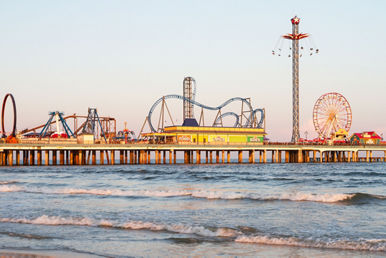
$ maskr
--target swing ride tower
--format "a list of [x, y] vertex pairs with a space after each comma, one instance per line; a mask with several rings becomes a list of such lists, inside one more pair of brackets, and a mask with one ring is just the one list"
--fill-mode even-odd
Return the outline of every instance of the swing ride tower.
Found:
[[300, 136], [299, 129], [299, 40], [308, 37], [308, 34], [304, 33], [299, 33], [299, 27], [300, 19], [296, 16], [291, 19], [292, 27], [292, 34], [286, 34], [282, 37], [286, 39], [292, 40], [292, 79], [293, 89], [292, 93], [293, 99], [293, 115], [292, 113], [293, 121], [292, 137], [291, 141], [295, 143], [299, 141]]

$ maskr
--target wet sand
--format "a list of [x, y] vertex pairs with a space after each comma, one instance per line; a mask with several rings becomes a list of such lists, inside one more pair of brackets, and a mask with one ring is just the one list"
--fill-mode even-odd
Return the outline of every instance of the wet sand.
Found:
[[0, 258], [67, 258], [72, 257], [76, 258], [97, 257], [101, 257], [95, 255], [89, 254], [85, 254], [67, 251], [45, 250], [30, 250], [32, 249], [26, 250], [16, 250], [4, 249], [0, 249]]

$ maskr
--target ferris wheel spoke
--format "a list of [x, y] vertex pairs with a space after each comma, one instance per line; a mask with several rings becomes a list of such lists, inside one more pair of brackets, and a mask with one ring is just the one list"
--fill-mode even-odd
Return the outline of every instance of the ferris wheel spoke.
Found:
[[339, 112], [347, 112], [347, 110], [345, 106], [343, 106], [339, 108]]
[[329, 119], [327, 116], [326, 118], [322, 118], [318, 120], [322, 123], [325, 123], [329, 121]]
[[319, 121], [318, 119], [318, 124], [323, 125], [327, 123], [328, 121], [328, 119], [320, 119]]
[[327, 101], [323, 102], [322, 102], [320, 106], [326, 109], [327, 110], [330, 108], [331, 104]]
[[317, 115], [319, 116], [317, 117], [323, 118], [327, 118], [330, 116], [328, 114], [322, 113]]
[[320, 112], [315, 114], [319, 115], [318, 116], [328, 117], [330, 115], [328, 113], [324, 112]]

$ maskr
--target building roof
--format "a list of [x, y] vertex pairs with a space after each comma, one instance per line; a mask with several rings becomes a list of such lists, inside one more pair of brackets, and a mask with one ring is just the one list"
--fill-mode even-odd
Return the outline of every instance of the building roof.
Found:
[[183, 123], [182, 126], [192, 126], [197, 127], [199, 126], [196, 120], [197, 119], [191, 118], [186, 118]]
[[350, 137], [356, 136], [360, 138], [361, 139], [383, 139], [374, 131], [364, 131], [366, 132], [359, 133], [355, 133]]

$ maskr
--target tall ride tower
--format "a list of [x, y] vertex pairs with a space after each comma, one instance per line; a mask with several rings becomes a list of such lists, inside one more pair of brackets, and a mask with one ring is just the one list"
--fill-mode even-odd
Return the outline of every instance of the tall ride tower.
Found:
[[[195, 100], [196, 88], [196, 83], [193, 77], [185, 77], [183, 81], [183, 97], [194, 101]], [[194, 118], [194, 111], [193, 104], [188, 101], [184, 100], [183, 103], [183, 121], [188, 118]]]
[[308, 37], [309, 35], [305, 33], [299, 33], [299, 27], [300, 19], [296, 16], [291, 19], [292, 27], [292, 34], [286, 34], [282, 37], [287, 39], [292, 40], [292, 63], [293, 61], [292, 68], [293, 98], [293, 126], [292, 137], [291, 141], [295, 143], [299, 141], [300, 134], [299, 131], [299, 40]]

